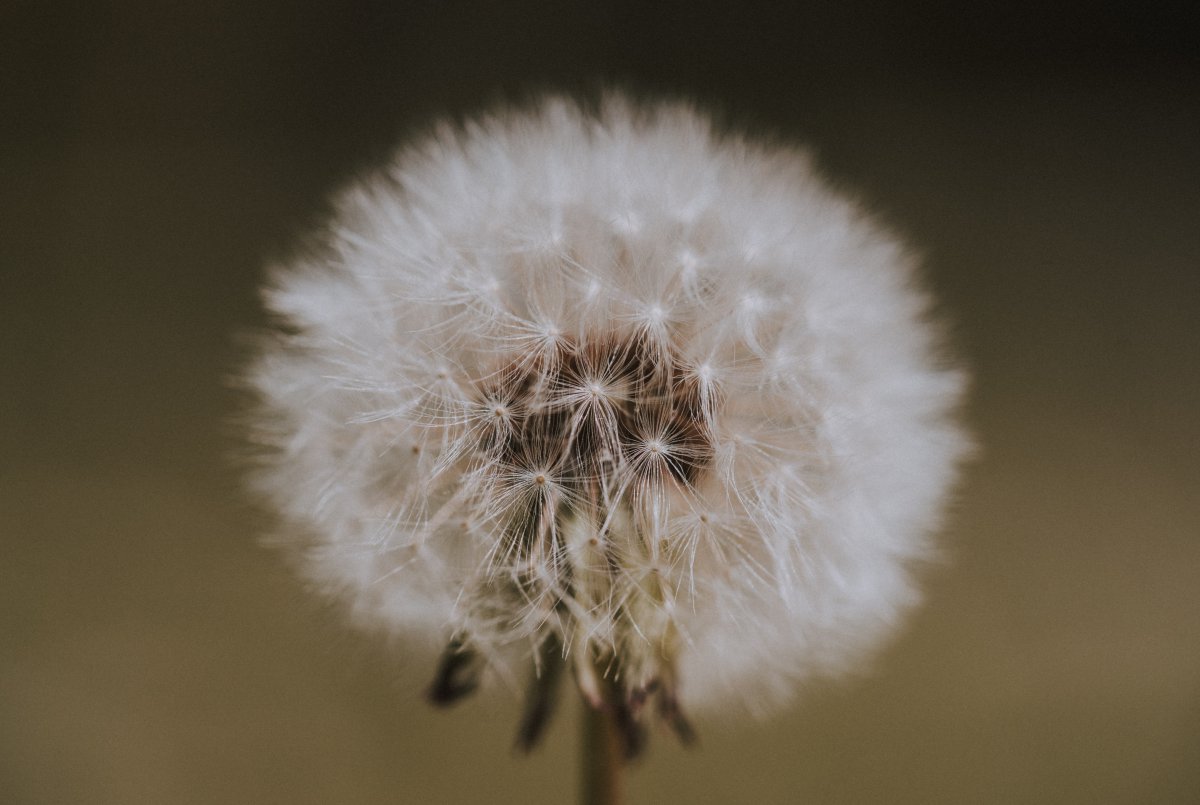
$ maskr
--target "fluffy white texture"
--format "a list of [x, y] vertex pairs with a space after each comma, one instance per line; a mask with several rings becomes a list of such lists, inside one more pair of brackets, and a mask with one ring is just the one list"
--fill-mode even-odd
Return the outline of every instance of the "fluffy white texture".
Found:
[[[719, 132], [687, 105], [643, 108], [612, 97], [592, 114], [563, 99], [456, 127], [446, 126], [340, 196], [320, 249], [276, 272], [266, 300], [284, 325], [267, 343], [249, 376], [262, 401], [253, 419], [257, 438], [269, 448], [256, 482], [280, 511], [304, 573], [350, 605], [360, 623], [415, 638], [465, 638], [504, 677], [552, 637], [570, 658], [588, 652], [629, 689], [671, 676], [689, 708], [737, 702], [758, 710], [787, 696], [799, 678], [852, 668], [888, 637], [917, 598], [912, 566], [931, 552], [929, 539], [966, 442], [953, 417], [964, 379], [942, 361], [909, 254], [897, 240], [819, 179], [804, 154]], [[609, 448], [604, 461], [558, 449], [570, 428], [561, 422], [583, 422], [593, 452]], [[652, 412], [627, 396], [648, 390], [687, 398]], [[612, 369], [602, 356], [636, 350], [635, 369]], [[683, 414], [699, 420], [690, 440], [678, 435]], [[635, 425], [617, 433], [613, 410]]]

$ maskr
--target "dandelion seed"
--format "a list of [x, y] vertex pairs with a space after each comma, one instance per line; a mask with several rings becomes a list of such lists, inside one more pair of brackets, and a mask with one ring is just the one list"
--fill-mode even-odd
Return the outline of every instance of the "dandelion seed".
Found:
[[571, 677], [587, 701], [612, 709], [628, 755], [637, 752], [646, 720], [657, 717], [686, 742], [694, 736], [684, 712], [737, 705], [759, 712], [788, 696], [801, 677], [841, 672], [871, 655], [917, 598], [911, 570], [931, 550], [929, 538], [966, 442], [954, 418], [963, 376], [945, 365], [906, 251], [883, 229], [819, 181], [803, 154], [719, 133], [687, 106], [639, 107], [612, 97], [594, 114], [557, 99], [527, 112], [499, 114], [460, 130], [447, 127], [339, 197], [324, 251], [276, 271], [266, 299], [287, 328], [267, 339], [249, 377], [260, 398], [254, 437], [269, 448], [255, 482], [280, 511], [306, 574], [344, 601], [362, 624], [391, 632], [434, 637], [446, 645], [429, 696], [438, 703], [454, 702], [491, 678], [534, 677], [517, 742], [532, 747], [549, 715], [555, 682]]

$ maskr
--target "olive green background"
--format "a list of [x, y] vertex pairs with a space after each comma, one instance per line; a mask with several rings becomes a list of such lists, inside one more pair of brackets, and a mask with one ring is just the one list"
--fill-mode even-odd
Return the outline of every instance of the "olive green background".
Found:
[[566, 802], [575, 794], [575, 710], [568, 706], [535, 756], [510, 754], [514, 704], [503, 697], [432, 713], [419, 698], [431, 668], [345, 629], [256, 539], [266, 520], [238, 492], [236, 395], [224, 382], [245, 357], [240, 335], [265, 322], [254, 295], [264, 263], [285, 256], [323, 213], [328, 193], [383, 159], [395, 143], [443, 113], [460, 114], [543, 89], [590, 91], [607, 84], [698, 98], [740, 126], [812, 145], [822, 169], [919, 245], [975, 380], [968, 416], [982, 445], [945, 532], [948, 562], [929, 573], [927, 604], [863, 679], [809, 685], [799, 703], [767, 724], [702, 720], [700, 748], [686, 753], [662, 735], [629, 780], [631, 803], [1175, 803], [1200, 801], [1200, 42], [1182, 6], [1094, 4], [907, 4], [884, 8], [856, 0], [827, 7], [626, 3], [0, 3], [0, 801], [7, 803], [213, 803]]

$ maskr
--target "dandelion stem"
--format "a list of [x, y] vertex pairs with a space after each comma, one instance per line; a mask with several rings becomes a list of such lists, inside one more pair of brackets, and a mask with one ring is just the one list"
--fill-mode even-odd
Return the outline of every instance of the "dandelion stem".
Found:
[[622, 783], [624, 760], [624, 745], [615, 717], [614, 710], [607, 701], [598, 709], [584, 700], [582, 707], [582, 776], [581, 805], [618, 805], [622, 800]]

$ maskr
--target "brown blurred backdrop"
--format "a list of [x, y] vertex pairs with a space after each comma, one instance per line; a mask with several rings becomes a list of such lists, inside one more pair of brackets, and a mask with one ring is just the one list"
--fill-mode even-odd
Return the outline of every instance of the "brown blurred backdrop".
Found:
[[240, 497], [228, 419], [238, 400], [222, 383], [243, 358], [235, 336], [264, 322], [254, 294], [264, 262], [286, 254], [334, 190], [436, 114], [465, 112], [536, 89], [590, 90], [605, 82], [699, 98], [743, 126], [810, 143], [831, 180], [855, 191], [927, 253], [930, 279], [956, 324], [956, 341], [977, 373], [969, 415], [985, 450], [965, 483], [945, 540], [952, 561], [929, 577], [927, 605], [864, 680], [811, 687], [802, 702], [767, 725], [701, 722], [702, 746], [689, 754], [660, 738], [630, 781], [632, 803], [995, 803], [1200, 802], [1200, 39], [1183, 6], [1084, 3], [979, 6], [946, 2], [881, 7], [859, 0], [817, 7], [579, 2], [375, 2], [17, 3], [0, 2], [0, 801], [7, 803], [206, 803], [565, 802], [575, 793], [574, 711], [567, 711], [538, 755], [511, 756], [512, 702], [475, 700], [450, 713], [431, 713], [418, 697], [430, 669], [344, 630], [255, 539], [263, 521]]

